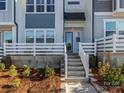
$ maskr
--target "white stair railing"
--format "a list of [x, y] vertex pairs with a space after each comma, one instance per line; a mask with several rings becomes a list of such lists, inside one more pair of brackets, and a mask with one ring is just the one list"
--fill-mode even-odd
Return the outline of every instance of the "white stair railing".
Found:
[[68, 68], [67, 69], [68, 65], [67, 61], [68, 61], [67, 51], [66, 42], [64, 45], [64, 55], [65, 67], [65, 77], [67, 80]]
[[82, 47], [81, 43], [79, 43], [79, 55], [83, 64], [85, 70], [86, 76], [86, 78], [89, 78], [89, 55], [85, 53]]

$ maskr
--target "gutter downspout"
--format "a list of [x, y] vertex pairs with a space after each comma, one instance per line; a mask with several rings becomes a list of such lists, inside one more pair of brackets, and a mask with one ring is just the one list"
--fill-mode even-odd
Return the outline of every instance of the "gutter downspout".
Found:
[[64, 31], [65, 29], [64, 30], [65, 26], [64, 28], [65, 20], [64, 14], [65, 12], [65, 0], [63, 0], [63, 42], [65, 42], [64, 33]]
[[16, 43], [18, 43], [18, 25], [16, 21], [16, 0], [14, 0], [14, 23], [16, 26]]
[[94, 0], [92, 0], [92, 42], [96, 41], [94, 39]]

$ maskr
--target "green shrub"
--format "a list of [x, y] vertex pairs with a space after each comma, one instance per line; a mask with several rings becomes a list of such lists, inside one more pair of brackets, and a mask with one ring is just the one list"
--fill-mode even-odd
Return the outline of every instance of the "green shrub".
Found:
[[45, 75], [46, 77], [50, 77], [54, 75], [55, 73], [54, 68], [47, 66], [46, 65], [45, 71]]
[[124, 64], [122, 64], [121, 69], [122, 67], [122, 71], [121, 71], [124, 76]]
[[25, 65], [24, 64], [24, 69], [22, 73], [24, 77], [29, 77], [30, 75], [31, 70], [29, 66]]
[[5, 64], [4, 63], [0, 63], [0, 71], [3, 71], [5, 68]]
[[100, 75], [104, 77], [107, 73], [108, 75], [108, 73], [110, 69], [110, 65], [105, 63], [99, 62], [98, 65], [98, 71]]
[[124, 84], [124, 75], [122, 73], [122, 68], [120, 67], [116, 67], [118, 68], [113, 68], [109, 70], [107, 74], [105, 76], [105, 80], [111, 82], [109, 83], [113, 86], [118, 86]]
[[12, 85], [16, 88], [18, 88], [20, 86], [21, 82], [21, 80], [19, 79], [15, 79], [12, 81]]
[[17, 76], [17, 72], [16, 67], [17, 66], [11, 65], [9, 69], [9, 76], [13, 77]]

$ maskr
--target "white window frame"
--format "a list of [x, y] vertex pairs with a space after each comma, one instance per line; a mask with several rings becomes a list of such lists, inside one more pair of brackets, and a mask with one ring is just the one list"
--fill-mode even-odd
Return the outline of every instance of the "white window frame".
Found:
[[121, 8], [120, 5], [120, 0], [116, 0], [116, 9], [114, 11], [114, 3], [113, 2], [115, 1], [113, 0], [112, 5], [113, 3], [112, 9], [114, 13], [115, 12], [118, 12], [116, 11], [120, 12], [124, 12], [124, 8]]
[[106, 37], [106, 22], [116, 22], [116, 34], [119, 35], [119, 27], [118, 29], [119, 25], [119, 21], [124, 21], [124, 19], [104, 19], [104, 37]]
[[55, 42], [55, 29], [26, 29], [25, 34], [25, 44], [26, 42], [26, 32], [30, 30], [33, 30], [34, 31], [33, 35], [34, 33], [33, 37], [34, 35], [34, 43], [36, 43], [36, 31], [40, 31], [40, 30], [44, 32], [44, 43], [46, 43], [46, 37], [47, 39], [46, 34], [46, 32], [50, 30], [54, 32], [54, 44]]
[[[8, 3], [7, 0], [5, 0], [5, 8], [4, 10], [0, 10], [0, 12], [7, 11], [7, 7]], [[4, 1], [0, 1], [0, 2], [4, 2]]]
[[[45, 14], [45, 13], [49, 14], [47, 13], [52, 14], [56, 12], [56, 0], [54, 0], [54, 4], [47, 4], [47, 0], [44, 0], [44, 12], [37, 12], [37, 8], [36, 10], [37, 6], [36, 0], [34, 0], [34, 12], [30, 12], [24, 11], [28, 14], [35, 14], [33, 13], [40, 14]], [[47, 12], [47, 5], [54, 5], [54, 12]], [[26, 4], [26, 8], [27, 8], [27, 2]], [[26, 9], [26, 10], [27, 10], [28, 9]]]

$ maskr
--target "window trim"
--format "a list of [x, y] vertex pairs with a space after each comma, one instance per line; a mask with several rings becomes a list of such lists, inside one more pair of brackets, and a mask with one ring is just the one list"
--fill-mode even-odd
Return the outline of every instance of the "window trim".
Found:
[[124, 8], [121, 8], [120, 5], [120, 0], [116, 0], [116, 9], [114, 11], [114, 0], [113, 0], [112, 4], [112, 8], [113, 12], [118, 12], [116, 11], [120, 12], [124, 12]]
[[[26, 7], [25, 12], [28, 14], [35, 14], [33, 13], [38, 14], [45, 14], [45, 13], [49, 14], [47, 13], [52, 14], [56, 12], [56, 7], [55, 9], [56, 5], [56, 0], [54, 0], [54, 4], [47, 4], [47, 0], [44, 0], [44, 12], [37, 12], [37, 4], [36, 0], [34, 0], [34, 12], [27, 12], [27, 4], [26, 2]], [[54, 12], [47, 12], [47, 5], [54, 5]]]
[[124, 21], [124, 19], [104, 19], [104, 37], [106, 37], [106, 22], [116, 22], [116, 30], [115, 34], [119, 35], [119, 21]]
[[30, 29], [26, 29], [25, 32], [25, 44], [26, 42], [26, 32], [31, 30], [35, 32], [33, 33], [34, 39], [34, 43], [36, 43], [36, 32], [39, 30], [43, 31], [44, 33], [44, 43], [48, 43], [46, 41], [47, 36], [46, 38], [46, 32], [49, 31], [49, 30], [54, 32], [54, 44], [55, 42], [55, 29], [32, 29], [34, 28]]
[[0, 10], [0, 12], [8, 11], [7, 10], [8, 0], [5, 0], [5, 10]]

